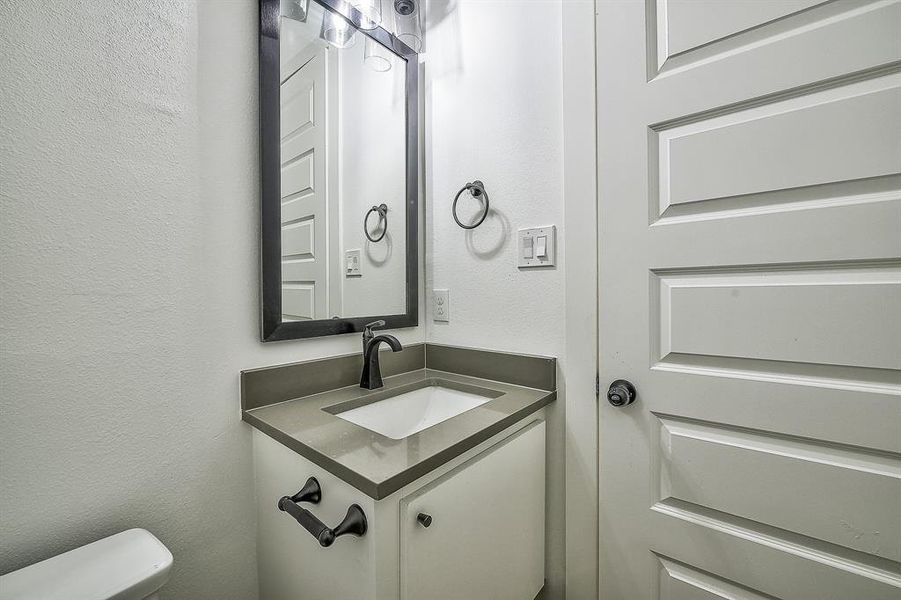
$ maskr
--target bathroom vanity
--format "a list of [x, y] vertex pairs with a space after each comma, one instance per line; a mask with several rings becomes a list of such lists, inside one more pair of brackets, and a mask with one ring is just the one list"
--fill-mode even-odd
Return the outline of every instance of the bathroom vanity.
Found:
[[[377, 326], [390, 330], [419, 325], [420, 274], [419, 129], [419, 45], [402, 24], [419, 18], [417, 1], [387, 3], [395, 13], [382, 24], [356, 4], [333, 0], [260, 0], [261, 225], [261, 339], [265, 342], [362, 332], [363, 353], [242, 372], [242, 416], [253, 428], [260, 593], [263, 600], [533, 600], [542, 593], [546, 560], [546, 406], [556, 398], [556, 359], [420, 343], [406, 348], [391, 334], [371, 331]], [[453, 218], [462, 229], [476, 228], [489, 214], [488, 194], [483, 183], [474, 179], [453, 198]], [[457, 202], [466, 190], [483, 209], [475, 223], [462, 222], [456, 213]], [[395, 352], [378, 352], [383, 343]]]
[[[555, 359], [422, 344], [397, 354], [383, 353], [384, 388], [364, 390], [355, 382], [362, 359], [356, 355], [242, 372], [243, 419], [254, 427], [253, 446], [259, 531], [258, 554], [261, 597], [267, 600], [291, 599], [394, 600], [489, 599], [531, 600], [539, 596], [544, 582], [545, 548], [545, 438], [544, 407], [555, 399]], [[319, 535], [302, 525], [296, 514], [333, 531], [355, 504], [365, 516], [365, 534]], [[283, 508], [314, 477], [319, 492], [295, 503], [301, 510]]]

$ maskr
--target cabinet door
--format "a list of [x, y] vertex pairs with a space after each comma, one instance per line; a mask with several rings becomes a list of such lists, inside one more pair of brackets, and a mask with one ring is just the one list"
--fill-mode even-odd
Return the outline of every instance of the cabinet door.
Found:
[[[258, 430], [253, 430], [254, 459], [258, 528], [257, 553], [260, 600], [375, 600], [375, 567], [372, 558], [376, 551], [376, 535], [377, 523], [373, 502], [360, 492]], [[328, 548], [321, 547], [316, 539], [289, 515], [277, 508], [278, 498], [298, 492], [310, 475], [316, 477], [322, 487], [322, 498], [319, 504], [301, 504], [332, 528], [342, 520], [350, 504], [357, 503], [364, 509], [370, 529], [366, 535], [360, 538], [350, 535], [339, 538]]]
[[[403, 499], [400, 504], [401, 534], [401, 583], [403, 600], [533, 600], [544, 584], [545, 515], [545, 426], [542, 420], [532, 424], [449, 473]], [[427, 528], [417, 520], [419, 514], [431, 516], [431, 524]]]

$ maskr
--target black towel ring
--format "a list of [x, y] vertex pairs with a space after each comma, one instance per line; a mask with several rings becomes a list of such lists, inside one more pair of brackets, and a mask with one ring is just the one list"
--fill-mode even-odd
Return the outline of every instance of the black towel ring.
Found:
[[[483, 183], [479, 180], [468, 183], [458, 191], [454, 199], [452, 209], [452, 214], [455, 221], [461, 228], [469, 230], [477, 227], [483, 223], [486, 218], [489, 211], [490, 204], [488, 195]], [[480, 218], [474, 223], [470, 225], [464, 225], [459, 219], [457, 215], [457, 203], [462, 193], [468, 189], [472, 196], [477, 199], [484, 196], [484, 209]]]
[[[367, 238], [372, 242], [378, 242], [382, 240], [387, 232], [388, 226], [387, 214], [388, 210], [388, 206], [384, 203], [378, 206], [372, 206], [367, 212], [364, 218], [364, 232]], [[377, 213], [379, 216], [379, 223], [385, 222], [384, 223], [381, 233], [377, 238], [374, 237], [369, 233], [368, 220], [371, 213]]]

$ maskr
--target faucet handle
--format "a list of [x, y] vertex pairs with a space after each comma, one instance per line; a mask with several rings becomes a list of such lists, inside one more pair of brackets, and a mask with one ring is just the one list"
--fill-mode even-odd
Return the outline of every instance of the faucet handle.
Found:
[[380, 319], [371, 323], [366, 324], [364, 327], [364, 333], [367, 335], [372, 335], [372, 329], [386, 326], [386, 321]]
[[362, 336], [362, 348], [364, 355], [371, 339], [374, 337], [373, 328], [380, 327], [384, 327], [387, 323], [381, 319], [364, 325], [364, 328]]

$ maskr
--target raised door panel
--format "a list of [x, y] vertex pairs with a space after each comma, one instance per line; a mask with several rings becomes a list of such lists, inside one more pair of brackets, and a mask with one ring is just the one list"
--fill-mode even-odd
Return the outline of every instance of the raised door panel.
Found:
[[315, 82], [309, 79], [297, 78], [287, 80], [281, 89], [280, 103], [282, 112], [282, 118], [280, 122], [280, 132], [282, 143], [301, 133], [315, 124], [315, 101], [314, 92]]
[[694, 505], [786, 530], [866, 554], [901, 562], [901, 519], [897, 516], [901, 501], [901, 461], [897, 456], [814, 440], [665, 416], [659, 416], [659, 461], [657, 502], [667, 505]]
[[[307, 148], [302, 154], [293, 156], [282, 165], [282, 201], [284, 205], [299, 196], [307, 196], [312, 194], [316, 191], [314, 187], [314, 172], [316, 159], [315, 146]], [[282, 222], [288, 220], [283, 213]]]
[[315, 318], [315, 282], [299, 282], [287, 283], [283, 285], [282, 298], [282, 303], [283, 321], [309, 320]]
[[[641, 30], [631, 33], [641, 45], [641, 54], [635, 65], [639, 70], [622, 82], [627, 85], [650, 85], [656, 96], [646, 98], [632, 108], [651, 109], [649, 124], [702, 112], [711, 107], [725, 107], [755, 98], [791, 96], [800, 87], [853, 76], [863, 76], [884, 69], [891, 70], [893, 64], [901, 58], [901, 40], [896, 33], [901, 13], [900, 0], [837, 0], [818, 3], [812, 7], [691, 48], [674, 55], [660, 53], [660, 44], [667, 40], [654, 16], [656, 2], [648, 0], [647, 15], [642, 17]], [[708, 11], [702, 19], [714, 27], [720, 11]], [[623, 19], [604, 16], [611, 28]], [[622, 57], [623, 46], [619, 43], [619, 51], [610, 56]], [[716, 1], [721, 8], [736, 4]]]
[[758, 27], [808, 8], [824, 3], [824, 0], [731, 0], [727, 2], [720, 0], [650, 0], [656, 2], [658, 45], [666, 50], [664, 59]]
[[314, 258], [314, 244], [315, 236], [314, 232], [315, 224], [315, 217], [305, 219], [293, 222], [282, 227], [282, 256], [284, 259], [295, 258], [306, 258], [310, 259]]
[[669, 206], [857, 180], [900, 175], [901, 170], [901, 76], [897, 73], [886, 76], [709, 118], [702, 118], [687, 124], [654, 126], [653, 150], [657, 150], [659, 203], [662, 216]]
[[[401, 587], [403, 600], [533, 600], [544, 585], [545, 424], [536, 422], [401, 501]], [[429, 514], [433, 520], [428, 529], [417, 522], [418, 513]]]
[[771, 596], [762, 594], [718, 577], [662, 556], [656, 556], [659, 563], [659, 596], [661, 600], [778, 600]]
[[651, 336], [660, 339], [659, 361], [671, 360], [671, 354], [734, 358], [746, 361], [762, 360], [879, 369], [901, 369], [901, 319], [896, 318], [901, 310], [901, 264], [850, 268], [838, 266], [802, 269], [730, 271], [683, 274], [668, 273], [660, 276], [659, 305], [653, 308], [659, 314], [660, 329]]

